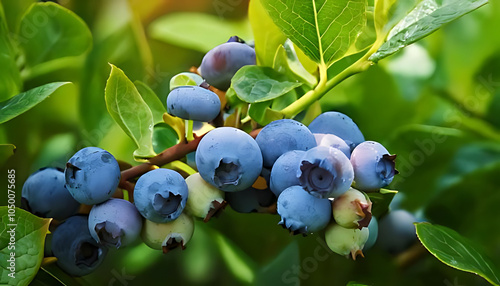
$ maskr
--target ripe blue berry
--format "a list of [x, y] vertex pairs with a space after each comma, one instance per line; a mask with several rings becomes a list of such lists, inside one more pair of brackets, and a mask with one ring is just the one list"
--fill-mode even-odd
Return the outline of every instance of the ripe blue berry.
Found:
[[276, 200], [276, 196], [268, 189], [264, 189], [262, 190], [251, 187], [245, 190], [236, 192], [226, 192], [226, 200], [233, 210], [240, 213], [266, 212], [267, 208], [271, 206]]
[[78, 202], [89, 205], [97, 204], [105, 201], [111, 197], [117, 188], [121, 176], [119, 166], [117, 161], [110, 153], [100, 148], [94, 147], [88, 147], [80, 150], [71, 157], [66, 165], [65, 173], [65, 185], [71, 194]]
[[395, 210], [382, 217], [379, 224], [379, 236], [377, 242], [380, 247], [386, 251], [393, 254], [397, 254], [402, 252], [409, 248], [417, 239], [415, 227], [413, 223], [418, 221], [412, 214], [405, 210]]
[[332, 134], [325, 134], [315, 133], [314, 135], [318, 146], [324, 146], [336, 148], [342, 151], [347, 157], [348, 158], [350, 158], [351, 154], [351, 150], [350, 148], [344, 140], [337, 136]]
[[271, 171], [270, 180], [270, 188], [275, 195], [279, 196], [282, 191], [289, 187], [296, 185], [301, 185], [297, 176], [297, 172], [299, 168], [301, 160], [306, 151], [294, 150], [285, 153], [278, 158], [274, 164]]
[[277, 211], [281, 218], [279, 224], [288, 229], [295, 234], [301, 233], [304, 234], [316, 232], [321, 230], [326, 227], [330, 220], [331, 216], [331, 202], [327, 199], [321, 199], [313, 196], [308, 193], [300, 186], [292, 186], [283, 191], [278, 198], [277, 205]]
[[117, 248], [128, 245], [136, 240], [140, 233], [142, 226], [142, 218], [134, 205], [126, 200], [112, 198], [105, 202], [93, 206], [89, 214], [89, 218], [88, 225], [91, 236], [100, 244], [108, 246], [113, 246]]
[[332, 111], [323, 113], [317, 117], [312, 121], [308, 127], [314, 133], [320, 133], [333, 134], [339, 137], [345, 141], [349, 146], [351, 150], [360, 143], [365, 140], [363, 135], [356, 124], [348, 116], [344, 114], [339, 112], [334, 112]]
[[169, 114], [179, 117], [183, 119], [201, 121], [207, 122], [212, 120], [220, 113], [221, 103], [217, 94], [207, 89], [196, 86], [182, 86], [174, 89], [170, 92], [167, 98], [167, 109]]
[[271, 168], [275, 161], [283, 154], [289, 151], [296, 150], [301, 150], [305, 151], [317, 146], [316, 145], [316, 141], [313, 135], [305, 125], [297, 121], [289, 119], [283, 119], [274, 121], [264, 127], [259, 133], [256, 138], [256, 140], [262, 152], [264, 163], [264, 167]]
[[196, 164], [199, 172], [205, 181], [222, 190], [227, 192], [240, 191], [250, 187], [258, 177], [262, 169], [262, 155], [258, 145], [254, 139], [246, 133], [238, 129], [230, 127], [221, 127], [213, 130], [206, 134], [201, 140], [196, 151]]
[[323, 146], [319, 146], [307, 151], [301, 161], [299, 170], [297, 172], [301, 186], [312, 195], [321, 198], [334, 198], [339, 196], [346, 192], [350, 187], [354, 177], [353, 168], [348, 158], [339, 150], [335, 148]]
[[204, 57], [198, 71], [199, 71], [202, 77], [211, 85], [222, 90], [226, 90], [230, 87], [231, 80], [235, 73], [242, 67], [246, 65], [256, 65], [256, 59], [255, 50], [248, 45], [236, 42], [228, 42], [218, 46], [209, 51]]
[[159, 168], [148, 172], [140, 177], [135, 186], [134, 191], [134, 203], [141, 215], [147, 219], [159, 223], [165, 223], [176, 219], [182, 212], [185, 207], [188, 197], [188, 187], [183, 177], [175, 171], [167, 169]]
[[51, 246], [53, 254], [57, 259], [57, 265], [64, 271], [73, 276], [83, 276], [91, 273], [102, 263], [108, 250], [95, 241], [89, 233], [87, 217], [77, 215], [69, 218], [56, 228], [52, 236]]
[[390, 155], [386, 148], [381, 145], [380, 143], [372, 141], [367, 141], [358, 145], [353, 151], [351, 155], [351, 161], [354, 171], [355, 178], [354, 179], [356, 188], [365, 191], [372, 191], [386, 186], [391, 183], [396, 173], [395, 166], [395, 161], [396, 155]]
[[53, 218], [57, 220], [63, 220], [77, 213], [80, 206], [80, 203], [75, 200], [64, 186], [65, 180], [63, 170], [54, 168], [43, 168], [30, 175], [23, 185], [22, 192], [22, 204], [27, 210], [40, 217]]
[[171, 250], [180, 247], [184, 250], [186, 245], [192, 237], [194, 230], [194, 221], [192, 217], [184, 213], [182, 213], [178, 218], [172, 221], [164, 223], [157, 223], [147, 220], [145, 222], [141, 234], [141, 236], [145, 244], [151, 248], [160, 250], [162, 249], [165, 254]]

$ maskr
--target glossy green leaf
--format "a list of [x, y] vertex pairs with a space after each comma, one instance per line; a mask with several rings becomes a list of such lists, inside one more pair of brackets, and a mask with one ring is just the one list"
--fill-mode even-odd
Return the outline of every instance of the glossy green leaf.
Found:
[[152, 38], [182, 47], [191, 49], [205, 53], [216, 46], [226, 42], [232, 36], [236, 35], [245, 40], [252, 39], [251, 30], [248, 21], [230, 21], [222, 19], [214, 15], [210, 15], [202, 13], [194, 13], [184, 12], [170, 14], [162, 17], [153, 22], [148, 28], [149, 34]]
[[0, 102], [8, 99], [12, 96], [19, 93], [21, 85], [21, 80], [20, 75], [15, 59], [15, 50], [11, 39], [7, 25], [4, 11], [2, 6], [0, 2], [0, 66], [2, 67], [0, 70]]
[[167, 112], [164, 106], [156, 94], [149, 86], [144, 83], [140, 81], [135, 81], [134, 84], [139, 92], [143, 99], [149, 107], [152, 113], [153, 117], [154, 124], [157, 124], [163, 122], [163, 113]]
[[408, 45], [415, 42], [420, 39], [425, 37], [438, 29], [444, 25], [488, 3], [488, 0], [464, 0], [444, 1], [444, 5], [440, 6], [433, 0], [424, 0], [406, 17], [397, 24], [391, 31], [388, 39], [369, 59], [374, 62], [376, 62], [394, 53]]
[[490, 260], [490, 259], [476, 249], [472, 243], [455, 231], [446, 227], [438, 225], [434, 225], [429, 223], [416, 223], [416, 229], [418, 237], [426, 249], [439, 260], [449, 266], [460, 270], [476, 274], [484, 278], [493, 285], [500, 285], [500, 272]]
[[9, 157], [13, 156], [16, 150], [16, 149], [15, 145], [11, 144], [0, 144], [0, 165], [2, 165]]
[[379, 217], [387, 212], [390, 204], [394, 197], [398, 192], [394, 190], [380, 189], [380, 191], [378, 192], [371, 192], [367, 193], [367, 194], [371, 201], [373, 205], [372, 206], [372, 215], [375, 217]]
[[241, 281], [249, 284], [253, 282], [255, 278], [257, 269], [254, 261], [238, 247], [232, 242], [221, 234], [213, 232], [213, 236], [216, 243], [219, 248], [220, 253], [226, 264], [229, 269], [236, 278]]
[[89, 50], [92, 44], [92, 36], [85, 22], [73, 12], [59, 5], [52, 2], [38, 3], [31, 6], [21, 21], [18, 36], [18, 41], [25, 54], [26, 62], [28, 66], [32, 67], [38, 64], [65, 57], [78, 56]]
[[21, 93], [13, 97], [6, 101], [0, 103], [0, 123], [5, 122], [27, 111], [45, 99], [53, 93], [62, 86], [69, 84], [71, 82], [56, 82], [52, 83], [46, 84]]
[[35, 0], [2, 0], [1, 3], [3, 6], [5, 13], [7, 25], [11, 33], [17, 32], [19, 23], [24, 15], [26, 11], [33, 3], [38, 2]]
[[254, 120], [261, 125], [266, 125], [273, 121], [281, 119], [283, 119], [283, 115], [278, 111], [271, 109], [270, 107], [272, 103], [271, 101], [265, 101], [267, 102], [263, 102], [255, 103], [251, 104], [248, 110], [248, 115]]
[[109, 113], [115, 121], [129, 137], [133, 140], [137, 147], [133, 154], [136, 159], [142, 159], [151, 157], [155, 155], [152, 144], [152, 138], [154, 122], [152, 113], [150, 109], [139, 93], [137, 89], [134, 85], [127, 77], [122, 70], [111, 64], [111, 72], [106, 85], [105, 94], [106, 105]]
[[[0, 209], [1, 222], [0, 227], [0, 267], [1, 271], [0, 282], [1, 285], [11, 285], [20, 286], [27, 285], [32, 281], [40, 267], [44, 254], [44, 243], [45, 239], [51, 219], [40, 218], [22, 209], [15, 208], [15, 216], [8, 216], [13, 211], [6, 206], [2, 206]], [[12, 256], [14, 261], [15, 271], [12, 272], [9, 268], [12, 264], [8, 260], [12, 260]], [[12, 234], [15, 235], [13, 240]]]
[[180, 86], [197, 86], [202, 84], [204, 80], [203, 79], [200, 75], [194, 73], [188, 72], [183, 72], [172, 77], [170, 81], [170, 90], [172, 90]]
[[356, 40], [366, 21], [366, 0], [315, 0], [311, 1], [289, 0], [261, 0], [263, 5], [277, 26], [281, 29], [283, 33], [302, 49], [304, 53], [317, 63], [329, 65], [344, 56], [350, 47]]
[[[284, 283], [299, 282], [299, 284], [295, 283], [294, 285], [300, 285], [300, 280], [296, 277], [294, 277], [295, 273], [291, 271], [295, 266], [300, 265], [300, 256], [298, 242], [295, 240], [285, 248], [269, 263], [261, 268], [258, 273], [255, 285], [269, 285], [274, 283], [275, 281], [277, 285]], [[283, 283], [277, 283], [278, 281]]]
[[173, 146], [179, 142], [176, 131], [168, 125], [164, 123], [159, 124], [155, 125], [153, 133], [153, 148], [156, 153], [160, 153], [166, 149]]
[[249, 2], [248, 17], [252, 28], [254, 39], [257, 64], [261, 66], [273, 67], [275, 58], [276, 51], [280, 48], [287, 38], [274, 23], [262, 5], [261, 0], [253, 0]]
[[286, 74], [289, 78], [294, 78], [306, 84], [312, 88], [316, 86], [318, 82], [317, 78], [307, 71], [302, 64], [299, 59], [296, 53], [293, 43], [288, 39], [282, 46], [280, 46], [276, 52], [273, 68], [279, 72]]
[[255, 66], [251, 65], [249, 66], [245, 66], [239, 70], [232, 78], [231, 86], [234, 90], [239, 98], [244, 101], [250, 103], [264, 102], [278, 97], [302, 85], [302, 83], [290, 81], [285, 75], [277, 72], [271, 68], [267, 67]]

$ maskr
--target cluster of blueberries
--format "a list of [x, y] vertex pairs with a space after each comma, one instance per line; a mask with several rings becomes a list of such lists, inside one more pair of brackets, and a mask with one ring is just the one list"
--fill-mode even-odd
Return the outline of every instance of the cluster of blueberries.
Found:
[[[194, 233], [194, 216], [208, 221], [228, 204], [235, 210], [243, 213], [275, 210], [281, 217], [279, 224], [294, 234], [307, 234], [325, 230], [326, 243], [336, 253], [354, 258], [373, 245], [377, 238], [378, 224], [371, 214], [372, 203], [366, 193], [377, 191], [391, 183], [395, 174], [395, 158], [379, 143], [365, 140], [357, 125], [347, 115], [337, 112], [325, 112], [314, 119], [309, 126], [291, 119], [276, 120], [262, 128], [255, 139], [244, 131], [231, 127], [218, 127], [205, 134], [198, 144], [193, 165], [198, 172], [185, 178], [176, 171], [159, 167], [140, 176], [134, 185], [133, 202], [113, 197], [120, 181], [121, 173], [118, 162], [108, 151], [95, 147], [88, 147], [80, 150], [69, 159], [64, 170], [55, 168], [44, 168], [32, 174], [25, 182], [22, 192], [22, 207], [39, 216], [53, 218], [61, 222], [52, 233], [46, 255], [58, 257], [57, 264], [66, 272], [75, 276], [87, 275], [100, 265], [110, 247], [120, 248], [130, 244], [140, 237], [149, 247], [167, 252], [177, 247], [184, 248]], [[255, 50], [237, 38], [228, 41], [207, 53], [199, 69], [200, 76], [193, 74], [188, 75], [196, 84], [191, 86], [172, 86], [166, 103], [169, 114], [188, 120], [209, 122], [220, 114], [221, 102], [217, 94], [207, 89], [207, 85], [226, 91], [234, 73], [244, 65], [255, 64]], [[400, 229], [401, 219], [394, 218], [381, 223], [385, 228], [384, 232], [391, 233], [390, 228]], [[92, 205], [89, 215], [79, 213], [81, 204]], [[412, 242], [414, 231], [406, 232], [405, 248]], [[388, 234], [388, 239], [399, 240]], [[389, 247], [394, 247], [394, 242], [388, 242]]]

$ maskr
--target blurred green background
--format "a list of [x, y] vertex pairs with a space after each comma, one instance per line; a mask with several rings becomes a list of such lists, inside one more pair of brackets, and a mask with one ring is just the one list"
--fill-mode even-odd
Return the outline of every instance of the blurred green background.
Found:
[[[367, 139], [382, 142], [391, 153], [398, 154], [397, 167], [401, 173], [389, 187], [403, 193], [401, 206], [424, 217], [428, 221], [450, 227], [474, 241], [496, 264], [500, 266], [500, 216], [497, 211], [500, 200], [500, 75], [500, 2], [493, 2], [444, 27], [425, 39], [382, 61], [365, 72], [350, 78], [335, 88], [320, 101], [323, 111], [336, 110], [347, 114], [356, 122]], [[144, 1], [136, 0], [60, 0], [60, 4], [74, 12], [85, 21], [93, 35], [92, 47], [83, 55], [69, 58], [59, 68], [41, 73], [29, 72], [21, 73], [24, 91], [53, 81], [71, 81], [75, 85], [63, 87], [36, 107], [0, 126], [0, 143], [16, 144], [16, 154], [3, 163], [2, 174], [7, 167], [16, 169], [19, 200], [22, 184], [31, 172], [45, 166], [61, 167], [74, 152], [85, 146], [98, 146], [111, 152], [117, 159], [133, 164], [134, 144], [107, 113], [104, 100], [104, 89], [110, 70], [108, 62], [120, 67], [132, 81], [139, 80], [148, 83], [165, 102], [170, 77], [200, 64], [204, 52], [235, 34], [250, 41], [253, 36], [246, 16], [248, 0], [193, 0], [189, 1], [157, 0]], [[94, 274], [78, 279], [67, 277], [54, 266], [46, 267], [68, 285], [236, 285], [251, 282], [273, 285], [294, 285], [297, 280], [303, 285], [344, 285], [351, 281], [374, 285], [488, 285], [482, 278], [450, 268], [424, 250], [397, 257], [391, 256], [376, 247], [365, 253], [365, 258], [353, 261], [326, 251], [320, 234], [303, 237], [291, 236], [278, 225], [279, 216], [264, 214], [239, 214], [228, 208], [219, 218], [206, 223], [197, 220], [194, 236], [185, 251], [174, 251], [165, 256], [141, 244], [110, 252], [104, 264]], [[11, 33], [25, 10], [34, 0], [1, 0]], [[253, 277], [252, 266], [259, 270], [257, 276]], [[6, 205], [6, 196], [1, 196], [0, 203]]]

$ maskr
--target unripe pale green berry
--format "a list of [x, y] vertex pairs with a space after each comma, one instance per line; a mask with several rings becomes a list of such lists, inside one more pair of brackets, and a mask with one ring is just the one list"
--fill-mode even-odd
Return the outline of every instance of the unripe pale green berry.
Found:
[[325, 239], [327, 244], [330, 249], [336, 253], [348, 257], [350, 254], [354, 261], [357, 255], [364, 257], [362, 250], [369, 236], [369, 232], [368, 228], [356, 229], [349, 228], [345, 228], [335, 223], [328, 225], [325, 231]]
[[183, 213], [176, 219], [166, 223], [157, 223], [147, 220], [145, 221], [141, 235], [144, 242], [147, 245], [151, 248], [161, 250], [165, 253], [180, 246], [184, 250], [186, 245], [192, 237], [194, 230], [194, 219], [189, 215]]
[[333, 216], [337, 224], [346, 228], [356, 228], [360, 229], [369, 225], [372, 215], [371, 213], [372, 203], [366, 194], [353, 188], [351, 188], [338, 198], [334, 199], [332, 207]]
[[212, 216], [217, 216], [225, 207], [227, 203], [224, 200], [224, 192], [218, 189], [204, 180], [199, 173], [192, 174], [185, 180], [188, 186], [188, 198], [186, 206], [186, 210], [195, 217], [203, 218], [206, 223]]
[[170, 81], [170, 90], [172, 90], [178, 87], [183, 86], [198, 86], [203, 82], [203, 78], [197, 74], [189, 72], [182, 72], [172, 77]]

